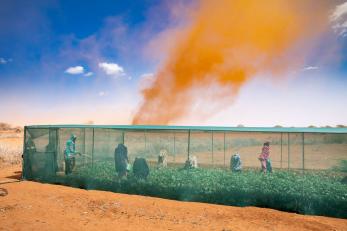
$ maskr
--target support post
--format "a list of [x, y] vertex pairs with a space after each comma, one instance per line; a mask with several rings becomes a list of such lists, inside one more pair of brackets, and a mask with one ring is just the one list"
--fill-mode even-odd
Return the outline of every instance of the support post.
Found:
[[[55, 142], [55, 150], [54, 148], [56, 157], [56, 164], [57, 162], [58, 163], [58, 159], [60, 151], [59, 146], [60, 148], [59, 141], [59, 128], [56, 129]], [[56, 166], [56, 171], [55, 169], [56, 173], [59, 169], [59, 166], [58, 164]]]
[[188, 130], [188, 145], [187, 150], [188, 154], [187, 152], [188, 156], [188, 159], [190, 159], [190, 142], [191, 130]]
[[125, 142], [125, 133], [126, 132], [122, 131], [122, 143], [124, 146]]
[[280, 145], [281, 143], [280, 154], [280, 168], [282, 169], [283, 155], [283, 133], [281, 133], [281, 140]]
[[226, 158], [226, 134], [224, 131], [224, 168], [225, 166], [226, 162], [225, 164]]
[[288, 142], [287, 140], [288, 148], [288, 171], [290, 168], [290, 135], [288, 131], [287, 135], [288, 133]]
[[[86, 135], [85, 128], [83, 128], [83, 146], [82, 150], [83, 154], [85, 154], [85, 147], [86, 143], [85, 138], [86, 140]], [[85, 155], [83, 155], [83, 165], [84, 167], [86, 163], [86, 159]]]
[[176, 132], [174, 132], [174, 142], [173, 151], [174, 157], [174, 161], [175, 163], [176, 151], [176, 137], [175, 136]]
[[211, 146], [212, 160], [212, 164], [214, 167], [214, 133], [212, 130], [211, 135], [211, 145], [212, 147]]
[[92, 169], [94, 166], [94, 150], [95, 136], [95, 131], [93, 130], [95, 130], [93, 127], [92, 134]]
[[302, 168], [304, 172], [305, 169], [305, 140], [304, 133], [302, 133]]
[[145, 147], [145, 153], [147, 153], [147, 130], [144, 131]]
[[28, 127], [24, 126], [24, 140], [23, 144], [22, 165], [22, 174], [21, 178], [23, 179], [27, 179], [27, 175], [28, 173], [26, 171], [27, 168], [24, 167], [28, 165], [28, 155], [27, 157], [28, 153], [27, 151], [26, 153], [27, 137], [27, 128]]

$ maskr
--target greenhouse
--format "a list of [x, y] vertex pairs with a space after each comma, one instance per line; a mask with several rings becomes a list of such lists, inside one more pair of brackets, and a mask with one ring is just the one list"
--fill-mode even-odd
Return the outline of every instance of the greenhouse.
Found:
[[[146, 195], [178, 200], [206, 202], [229, 205], [266, 207], [306, 214], [326, 215], [347, 218], [347, 128], [293, 128], [275, 127], [271, 128], [233, 127], [161, 126], [124, 125], [120, 126], [82, 125], [40, 125], [25, 127], [23, 165], [23, 179], [49, 183], [60, 184], [87, 189], [94, 189], [133, 194]], [[269, 156], [264, 167], [261, 156], [265, 146], [268, 146]], [[122, 172], [122, 159], [125, 164]], [[67, 158], [71, 154], [73, 161]]]

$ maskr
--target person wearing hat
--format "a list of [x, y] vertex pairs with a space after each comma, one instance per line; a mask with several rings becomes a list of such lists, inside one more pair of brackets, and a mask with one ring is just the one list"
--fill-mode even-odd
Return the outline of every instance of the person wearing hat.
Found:
[[66, 145], [64, 152], [65, 166], [65, 173], [66, 175], [71, 174], [73, 169], [75, 165], [75, 158], [76, 154], [80, 154], [77, 152], [76, 153], [75, 144], [77, 138], [76, 135], [72, 134], [71, 133], [70, 139], [67, 140]]

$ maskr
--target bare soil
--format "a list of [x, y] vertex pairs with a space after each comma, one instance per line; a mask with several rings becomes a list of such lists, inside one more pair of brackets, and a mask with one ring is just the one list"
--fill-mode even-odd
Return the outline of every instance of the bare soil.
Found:
[[21, 165], [2, 167], [0, 173], [0, 230], [113, 230], [241, 230], [327, 230], [347, 230], [347, 220], [325, 217], [300, 215], [262, 208], [248, 207], [243, 208], [190, 202], [182, 202], [141, 196], [120, 194], [108, 192], [90, 190], [90, 191], [68, 187], [27, 181], [18, 181], [21, 173]]

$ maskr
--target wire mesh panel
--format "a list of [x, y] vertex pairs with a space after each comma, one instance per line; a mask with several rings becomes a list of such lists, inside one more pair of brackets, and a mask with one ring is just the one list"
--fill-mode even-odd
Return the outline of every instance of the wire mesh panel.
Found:
[[213, 143], [212, 142], [212, 132], [200, 131], [192, 131], [190, 134], [190, 151], [189, 155], [191, 156], [195, 156], [197, 159], [200, 166], [208, 167], [212, 167], [214, 163], [214, 157], [212, 147]]
[[224, 132], [214, 132], [211, 135], [213, 139], [211, 143], [212, 143], [213, 164], [216, 167], [227, 167], [229, 163], [229, 162], [226, 158], [226, 151], [227, 153], [226, 146], [226, 138], [225, 140], [226, 137]]
[[[106, 190], [117, 192], [155, 196], [172, 199], [197, 201], [240, 206], [260, 206], [308, 214], [326, 215], [346, 218], [347, 204], [346, 192], [347, 174], [347, 130], [343, 133], [339, 130], [332, 130], [331, 133], [316, 131], [330, 131], [326, 129], [316, 129], [248, 128], [176, 127], [148, 126], [45, 126], [37, 127], [25, 128], [25, 135], [23, 177], [43, 182], [52, 182], [81, 188]], [[237, 153], [242, 163], [242, 168], [236, 168], [235, 159]], [[120, 169], [118, 162], [120, 155], [125, 161]], [[198, 168], [190, 163], [197, 158]], [[167, 164], [161, 164], [163, 154], [166, 158]], [[136, 165], [136, 160], [141, 160], [142, 165]], [[67, 159], [69, 153], [73, 158]]]
[[157, 162], [158, 158], [159, 155], [161, 151], [165, 150], [166, 154], [169, 155], [169, 153], [171, 146], [170, 144], [171, 140], [171, 133], [166, 131], [145, 131], [144, 137], [145, 136], [146, 147], [145, 152], [143, 156], [147, 159], [152, 166], [155, 166]]
[[[281, 157], [281, 133], [256, 133], [234, 132], [226, 132], [226, 160], [230, 161], [231, 156], [237, 153], [241, 156], [242, 163], [245, 167], [249, 167], [256, 168], [260, 167], [259, 155], [261, 154], [263, 145], [266, 141], [270, 143], [270, 158], [274, 167], [279, 169], [281, 166], [281, 162], [285, 161]], [[283, 156], [283, 151], [282, 155]]]
[[170, 140], [172, 153], [172, 157], [168, 159], [170, 164], [170, 162], [176, 166], [183, 166], [188, 157], [188, 153], [189, 137], [188, 131], [172, 131], [171, 134], [171, 138]]
[[304, 136], [305, 147], [304, 148], [304, 155], [305, 169], [331, 169], [335, 167], [343, 160], [347, 159], [347, 134], [330, 134], [316, 133], [318, 134], [310, 133], [305, 133]]
[[115, 148], [119, 145], [117, 144], [122, 144], [124, 140], [123, 137], [124, 134], [123, 131], [114, 129], [101, 129], [97, 128], [95, 129], [94, 130], [94, 148], [93, 159], [94, 163], [100, 161], [107, 161], [114, 162], [114, 154]]
[[37, 178], [41, 178], [55, 174], [56, 168], [56, 133], [54, 130], [46, 129], [27, 129], [25, 135], [24, 161], [24, 177], [28, 179]]
[[140, 156], [144, 156], [147, 151], [147, 144], [146, 135], [144, 131], [126, 131], [124, 135], [125, 135], [124, 142], [125, 145], [128, 149], [128, 153], [129, 159], [132, 163], [134, 161], [136, 157]]
[[289, 162], [289, 169], [303, 169], [303, 137], [302, 133], [291, 133], [289, 137]]

